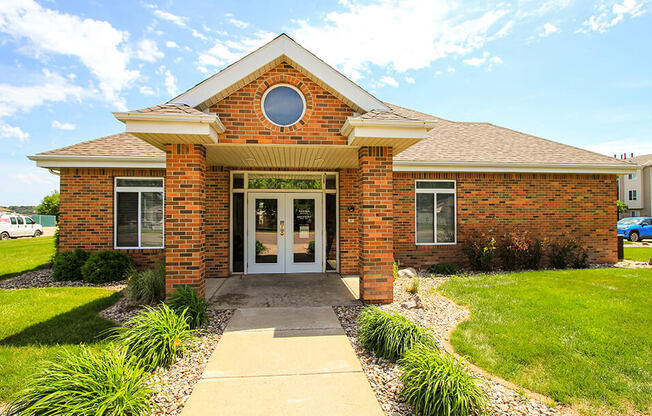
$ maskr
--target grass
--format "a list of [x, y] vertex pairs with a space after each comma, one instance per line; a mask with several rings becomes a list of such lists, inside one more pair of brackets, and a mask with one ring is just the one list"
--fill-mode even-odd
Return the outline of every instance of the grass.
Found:
[[54, 252], [54, 237], [40, 237], [36, 238], [25, 238], [0, 241], [0, 272], [0, 280], [25, 272], [42, 268], [48, 266]]
[[78, 350], [81, 343], [96, 347], [105, 344], [97, 335], [115, 325], [109, 321], [101, 318], [96, 314], [117, 301], [119, 295], [112, 291], [102, 289], [81, 287], [79, 288], [55, 288], [10, 290], [0, 290], [0, 402], [9, 400], [10, 396], [23, 387], [26, 379], [34, 374], [42, 360], [52, 360], [65, 350], [72, 351]]
[[648, 262], [652, 256], [652, 247], [624, 247], [624, 258], [627, 260], [643, 261]]
[[581, 270], [548, 271], [454, 277], [441, 287], [442, 294], [470, 307], [470, 319], [460, 324], [451, 337], [452, 344], [459, 352], [481, 367], [521, 386], [544, 394], [563, 403], [571, 405], [585, 415], [639, 414], [652, 412], [652, 278], [652, 272], [644, 269], [595, 269]]

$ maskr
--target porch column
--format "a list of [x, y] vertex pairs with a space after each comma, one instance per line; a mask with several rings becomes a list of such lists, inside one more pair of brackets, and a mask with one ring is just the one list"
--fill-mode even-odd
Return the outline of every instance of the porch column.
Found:
[[393, 197], [392, 174], [392, 147], [362, 147], [359, 151], [359, 164], [361, 193], [360, 204], [361, 208], [360, 241], [361, 262], [360, 267], [360, 296], [363, 301], [371, 303], [389, 303], [393, 301]]
[[204, 145], [192, 144], [167, 144], [166, 150], [165, 217], [166, 294], [170, 295], [177, 286], [190, 286], [196, 289], [201, 297], [205, 295], [205, 250], [206, 242], [204, 226], [206, 191], [205, 193], [206, 169], [206, 151]]

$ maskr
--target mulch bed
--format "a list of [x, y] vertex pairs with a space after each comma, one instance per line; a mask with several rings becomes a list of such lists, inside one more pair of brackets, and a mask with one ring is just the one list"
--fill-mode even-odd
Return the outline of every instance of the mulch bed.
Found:
[[[468, 311], [460, 307], [450, 300], [437, 294], [435, 289], [448, 279], [444, 276], [437, 276], [430, 278], [420, 278], [419, 298], [424, 308], [415, 307], [418, 302], [406, 289], [411, 279], [401, 277], [394, 281], [394, 303], [380, 307], [385, 310], [398, 312], [415, 322], [432, 330], [442, 350], [449, 330], [468, 317]], [[414, 415], [409, 406], [400, 399], [399, 394], [402, 387], [399, 378], [402, 372], [399, 366], [385, 359], [377, 357], [363, 349], [358, 343], [356, 319], [364, 306], [348, 306], [346, 307], [334, 307], [335, 312], [346, 332], [383, 410], [390, 416], [405, 416]], [[560, 415], [567, 414], [567, 408], [553, 408], [488, 379], [481, 374], [476, 374], [485, 380], [484, 388], [491, 403], [490, 415]]]

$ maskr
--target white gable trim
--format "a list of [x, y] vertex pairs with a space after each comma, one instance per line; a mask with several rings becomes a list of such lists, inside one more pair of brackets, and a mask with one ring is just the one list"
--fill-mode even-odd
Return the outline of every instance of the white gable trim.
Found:
[[256, 71], [270, 62], [280, 57], [285, 56], [305, 69], [358, 106], [366, 112], [376, 109], [390, 110], [385, 104], [360, 87], [336, 70], [308, 51], [286, 35], [282, 34], [270, 42], [187, 91], [172, 99], [169, 103], [180, 104], [185, 104], [191, 107], [197, 107], [215, 95], [235, 84], [250, 74]]

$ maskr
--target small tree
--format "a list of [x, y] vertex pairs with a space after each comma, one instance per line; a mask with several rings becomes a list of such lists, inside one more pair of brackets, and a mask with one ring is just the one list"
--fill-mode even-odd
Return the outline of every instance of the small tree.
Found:
[[39, 215], [52, 215], [57, 217], [57, 220], [59, 214], [60, 196], [59, 192], [56, 190], [51, 193], [51, 194], [46, 196], [42, 199], [41, 204], [36, 207], [36, 210]]
[[617, 200], [616, 203], [617, 203], [618, 213], [621, 214], [625, 213], [625, 212], [628, 208], [627, 204], [619, 200]]

